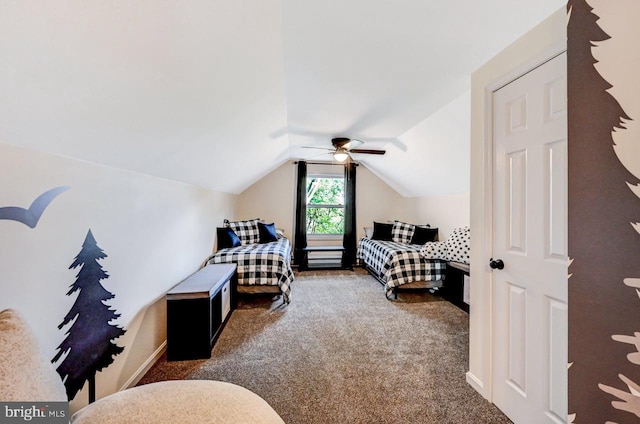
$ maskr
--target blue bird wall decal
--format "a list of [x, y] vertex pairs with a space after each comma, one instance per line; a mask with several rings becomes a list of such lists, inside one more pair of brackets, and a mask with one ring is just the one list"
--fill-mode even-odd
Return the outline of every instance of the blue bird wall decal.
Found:
[[12, 206], [0, 208], [0, 219], [11, 220], [20, 222], [31, 228], [35, 228], [44, 211], [53, 200], [56, 197], [63, 192], [70, 189], [70, 187], [58, 187], [45, 192], [36, 198], [28, 209]]

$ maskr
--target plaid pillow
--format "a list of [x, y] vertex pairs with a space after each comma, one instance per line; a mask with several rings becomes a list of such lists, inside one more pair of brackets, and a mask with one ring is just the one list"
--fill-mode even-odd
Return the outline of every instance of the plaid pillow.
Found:
[[402, 222], [396, 220], [393, 225], [392, 232], [392, 241], [400, 243], [410, 243], [415, 231], [415, 225]]
[[259, 219], [251, 219], [253, 220], [238, 221], [234, 221], [230, 222], [225, 219], [225, 224], [233, 230], [240, 240], [242, 245], [257, 244], [259, 241], [259, 229], [258, 225]]

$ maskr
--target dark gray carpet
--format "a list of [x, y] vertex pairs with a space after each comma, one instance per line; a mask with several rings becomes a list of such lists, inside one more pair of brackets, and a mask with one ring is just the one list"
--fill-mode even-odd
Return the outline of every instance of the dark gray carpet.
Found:
[[378, 423], [511, 423], [500, 411], [481, 397], [465, 381], [468, 359], [468, 315], [441, 298], [424, 293], [402, 293], [396, 302], [386, 300], [382, 285], [362, 270], [346, 271], [305, 272], [298, 274], [292, 288], [292, 303], [285, 307], [269, 298], [253, 298], [241, 301], [215, 346], [210, 360], [174, 362], [158, 361], [139, 384], [170, 379], [207, 379], [227, 381], [248, 388], [263, 397], [288, 424]]

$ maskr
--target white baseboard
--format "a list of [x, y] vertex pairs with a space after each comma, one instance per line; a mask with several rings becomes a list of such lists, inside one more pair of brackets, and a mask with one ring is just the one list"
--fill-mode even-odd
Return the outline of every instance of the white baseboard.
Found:
[[166, 349], [166, 339], [156, 350], [139, 368], [120, 389], [120, 391], [126, 389], [133, 387], [138, 383], [147, 372], [157, 361], [162, 355]]
[[470, 385], [479, 393], [486, 399], [490, 402], [491, 400], [486, 392], [484, 385], [481, 380], [480, 380], [474, 375], [469, 370], [466, 374], [466, 380], [469, 385]]

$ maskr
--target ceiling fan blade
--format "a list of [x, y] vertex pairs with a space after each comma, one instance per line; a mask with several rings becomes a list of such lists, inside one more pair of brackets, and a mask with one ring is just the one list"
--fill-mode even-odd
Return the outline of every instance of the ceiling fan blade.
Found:
[[311, 157], [304, 158], [304, 160], [309, 160], [324, 156], [327, 156], [331, 154], [330, 152], [325, 152], [327, 153], [322, 153], [310, 156]]
[[365, 149], [351, 149], [350, 148], [349, 153], [364, 154], [384, 155], [386, 152], [385, 150]]
[[336, 149], [330, 148], [319, 147], [305, 146], [300, 146], [301, 148], [308, 149], [326, 150], [327, 151], [333, 151]]
[[347, 150], [351, 151], [355, 148], [363, 144], [364, 144], [364, 142], [360, 140], [354, 139], [349, 139], [351, 140], [344, 144], [343, 143], [342, 147]]

